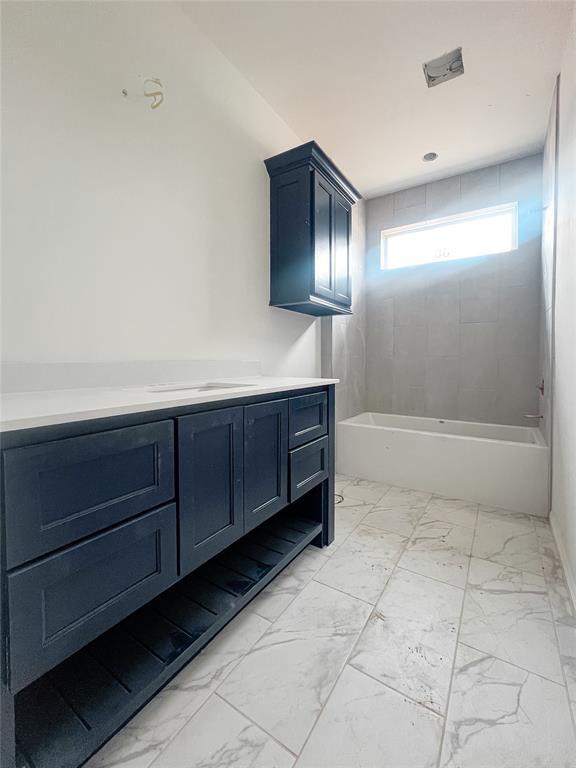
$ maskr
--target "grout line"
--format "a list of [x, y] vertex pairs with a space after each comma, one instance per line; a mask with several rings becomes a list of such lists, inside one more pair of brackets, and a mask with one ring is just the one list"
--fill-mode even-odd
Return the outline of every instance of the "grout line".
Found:
[[297, 758], [298, 754], [289, 748], [270, 733], [261, 725], [255, 721], [244, 712], [216, 691], [214, 691], [212, 695], [213, 695], [229, 706], [245, 719], [264, 733], [284, 750], [290, 753], [293, 757]]
[[[406, 548], [408, 539], [396, 558], [389, 576], [374, 606], [370, 604], [371, 610], [359, 631], [356, 639], [346, 657], [338, 674], [337, 675], [327, 696], [317, 715], [313, 725], [309, 733], [300, 750], [301, 755], [317, 725], [321, 716], [329, 701], [347, 665], [356, 648], [361, 637], [375, 610], [375, 606], [379, 601], [382, 595], [387, 588], [398, 566], [398, 562]], [[334, 589], [332, 586], [328, 588]]]
[[[377, 603], [372, 603], [365, 599], [349, 593], [344, 591], [344, 590], [329, 584], [320, 581], [315, 577], [320, 574], [318, 573], [310, 580], [322, 586], [333, 590], [347, 597], [352, 599], [357, 600], [368, 606], [373, 610], [376, 604]], [[391, 576], [392, 570], [390, 574]]]
[[468, 565], [466, 575], [464, 591], [459, 620], [453, 659], [446, 701], [446, 710], [439, 745], [438, 755], [436, 765], [440, 768], [440, 764], [442, 756], [450, 707], [452, 691], [456, 666], [456, 660], [458, 653], [458, 646], [462, 624], [464, 609], [466, 598], [466, 587], [468, 584], [473, 551], [478, 523], [478, 510], [477, 512], [470, 549], [470, 553], [468, 557]]
[[439, 584], [457, 589], [463, 592], [465, 591], [465, 587], [462, 587], [454, 584], [429, 575], [420, 573], [402, 565], [398, 565], [398, 569], [405, 571], [417, 576], [434, 581]]
[[475, 646], [467, 642], [460, 641], [460, 644], [488, 657], [493, 658], [503, 663], [511, 666], [521, 671], [539, 678], [545, 681], [556, 685], [562, 688], [566, 688], [565, 683], [559, 682], [534, 671], [521, 666], [515, 663], [494, 654], [478, 648]]
[[[352, 661], [348, 661], [346, 665], [350, 667], [359, 673], [373, 680], [381, 685], [385, 688], [407, 700], [419, 707], [434, 715], [440, 719], [444, 719], [445, 715], [415, 699], [411, 696], [387, 683], [384, 682], [378, 678], [366, 671], [357, 667]], [[448, 702], [446, 700], [446, 707]]]

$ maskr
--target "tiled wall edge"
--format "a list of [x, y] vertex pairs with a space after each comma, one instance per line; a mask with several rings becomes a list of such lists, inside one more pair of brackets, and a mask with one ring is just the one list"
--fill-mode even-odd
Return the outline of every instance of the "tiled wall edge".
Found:
[[559, 554], [567, 585], [573, 605], [576, 609], [576, 574], [572, 568], [564, 544], [564, 540], [561, 534], [555, 515], [551, 513], [550, 518], [550, 525]]

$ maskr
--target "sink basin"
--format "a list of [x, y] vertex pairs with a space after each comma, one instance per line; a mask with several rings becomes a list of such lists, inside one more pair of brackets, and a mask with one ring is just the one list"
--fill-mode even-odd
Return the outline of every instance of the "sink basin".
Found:
[[247, 388], [255, 386], [254, 384], [245, 384], [226, 382], [211, 382], [207, 383], [185, 384], [168, 384], [154, 385], [146, 390], [151, 393], [174, 392], [186, 391], [195, 392], [208, 392], [216, 390], [230, 389]]

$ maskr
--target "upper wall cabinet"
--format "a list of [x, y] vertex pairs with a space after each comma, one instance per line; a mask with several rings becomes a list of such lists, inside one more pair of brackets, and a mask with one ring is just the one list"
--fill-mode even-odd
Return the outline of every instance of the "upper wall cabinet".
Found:
[[315, 316], [351, 313], [350, 245], [351, 237], [351, 207], [361, 196], [316, 143], [312, 141], [268, 159], [265, 163], [271, 179], [271, 305]]

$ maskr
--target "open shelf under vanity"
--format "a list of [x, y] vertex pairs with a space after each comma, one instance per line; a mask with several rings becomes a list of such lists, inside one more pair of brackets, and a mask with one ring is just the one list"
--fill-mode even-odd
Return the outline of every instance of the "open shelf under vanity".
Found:
[[73, 768], [86, 760], [137, 711], [187, 663], [258, 593], [309, 544], [321, 534], [322, 524], [287, 511], [275, 516], [77, 653], [16, 695], [16, 733], [19, 768]]

